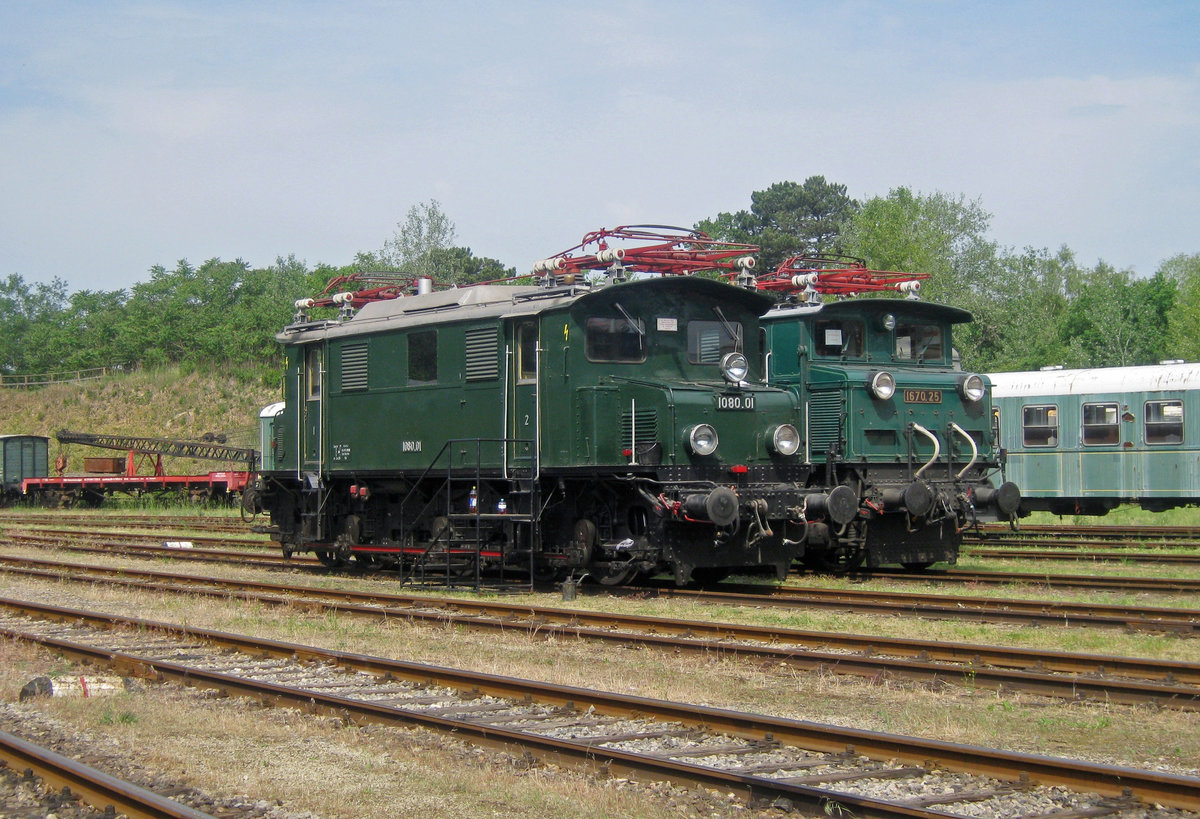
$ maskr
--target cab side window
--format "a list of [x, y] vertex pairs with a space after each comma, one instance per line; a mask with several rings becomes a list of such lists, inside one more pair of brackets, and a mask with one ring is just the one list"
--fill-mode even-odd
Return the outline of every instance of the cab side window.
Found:
[[616, 362], [639, 363], [646, 361], [645, 328], [641, 319], [636, 319], [632, 322], [624, 318], [611, 318], [594, 317], [586, 319], [585, 330], [585, 347], [587, 360], [595, 362]]
[[[741, 349], [742, 327], [740, 323], [734, 322], [729, 325], [716, 321], [694, 320], [687, 324], [688, 342], [688, 362], [694, 364], [718, 364], [725, 354]], [[731, 336], [730, 329], [736, 334]]]
[[937, 325], [906, 323], [897, 325], [895, 332], [895, 358], [901, 360], [910, 360], [914, 361], [927, 360], [940, 361], [945, 359], [945, 352], [942, 328]]
[[411, 333], [408, 338], [408, 384], [413, 385], [432, 384], [437, 382], [438, 378], [437, 346], [437, 331], [423, 331]]
[[815, 355], [823, 357], [859, 357], [863, 356], [864, 336], [864, 323], [858, 320], [821, 320], [814, 323], [814, 337]]

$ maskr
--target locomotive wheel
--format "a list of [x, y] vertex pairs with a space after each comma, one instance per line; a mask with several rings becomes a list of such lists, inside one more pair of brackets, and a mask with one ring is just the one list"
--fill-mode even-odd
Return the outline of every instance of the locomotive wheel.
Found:
[[340, 568], [344, 566], [346, 561], [333, 550], [317, 550], [315, 553], [319, 561], [328, 568]]

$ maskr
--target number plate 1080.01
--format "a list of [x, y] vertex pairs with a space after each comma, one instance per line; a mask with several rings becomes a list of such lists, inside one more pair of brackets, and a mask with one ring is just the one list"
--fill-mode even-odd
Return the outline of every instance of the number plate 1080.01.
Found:
[[753, 410], [755, 407], [755, 397], [753, 394], [731, 395], [722, 395], [715, 396], [716, 400], [716, 408], [719, 410]]
[[934, 404], [940, 404], [942, 401], [942, 390], [920, 389], [905, 389], [903, 392], [903, 399], [905, 403]]

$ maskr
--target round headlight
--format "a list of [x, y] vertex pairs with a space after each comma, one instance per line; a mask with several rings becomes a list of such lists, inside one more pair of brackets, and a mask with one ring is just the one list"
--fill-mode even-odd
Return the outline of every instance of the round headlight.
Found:
[[769, 445], [772, 451], [783, 456], [790, 456], [796, 454], [800, 445], [800, 437], [797, 428], [790, 424], [782, 424], [771, 428], [768, 432]]
[[889, 332], [895, 329], [896, 325], [896, 320], [894, 315], [889, 313], [884, 315], [880, 319], [880, 327], [884, 330]]
[[716, 450], [718, 445], [718, 436], [716, 430], [708, 424], [699, 424], [690, 428], [687, 433], [687, 444], [692, 453], [702, 456], [712, 455]]
[[748, 361], [745, 355], [739, 352], [732, 352], [725, 355], [720, 362], [720, 368], [725, 379], [731, 383], [739, 383], [745, 380], [748, 374], [749, 368]]
[[960, 377], [958, 384], [958, 390], [963, 399], [972, 403], [980, 401], [984, 396], [986, 392], [985, 384], [982, 378], [976, 374], [970, 374]]
[[869, 388], [872, 394], [877, 398], [883, 400], [890, 399], [894, 394], [896, 386], [894, 378], [891, 374], [885, 371], [879, 371], [872, 374], [869, 383]]

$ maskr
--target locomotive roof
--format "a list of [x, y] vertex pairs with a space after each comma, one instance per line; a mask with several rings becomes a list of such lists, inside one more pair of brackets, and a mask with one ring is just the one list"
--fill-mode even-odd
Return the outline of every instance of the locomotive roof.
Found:
[[1186, 363], [1104, 368], [997, 373], [987, 375], [992, 383], [993, 397], [1080, 395], [1103, 393], [1154, 392], [1195, 389], [1200, 388], [1200, 363]]
[[766, 320], [778, 320], [800, 316], [822, 316], [839, 317], [843, 315], [860, 315], [864, 313], [892, 313], [930, 319], [948, 320], [954, 324], [973, 322], [973, 316], [969, 311], [948, 305], [908, 299], [854, 298], [811, 305], [806, 304], [778, 305], [762, 317]]
[[659, 276], [599, 287], [573, 286], [550, 288], [530, 286], [477, 285], [368, 303], [346, 321], [324, 320], [290, 325], [275, 337], [278, 341], [288, 344], [422, 325], [439, 324], [481, 318], [501, 318], [537, 314], [571, 304], [603, 306], [621, 299], [653, 298], [658, 294], [702, 295], [744, 308], [758, 315], [772, 304], [769, 297], [718, 281], [688, 276]]

